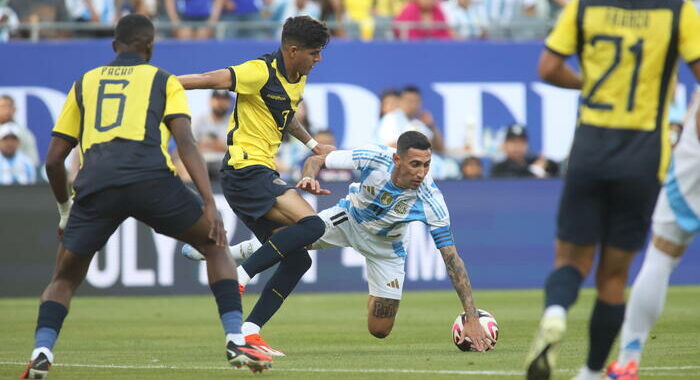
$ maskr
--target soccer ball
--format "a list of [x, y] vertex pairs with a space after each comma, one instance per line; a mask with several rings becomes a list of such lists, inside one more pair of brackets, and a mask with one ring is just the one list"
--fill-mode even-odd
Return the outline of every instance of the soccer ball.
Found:
[[[462, 343], [457, 343], [459, 342], [464, 323], [466, 319], [466, 314], [463, 312], [456, 318], [452, 327], [452, 336], [454, 344], [462, 351], [476, 351], [470, 339], [466, 338]], [[497, 323], [493, 315], [486, 311], [478, 308], [479, 321], [492, 340], [494, 345], [497, 340], [499, 335], [499, 331]]]

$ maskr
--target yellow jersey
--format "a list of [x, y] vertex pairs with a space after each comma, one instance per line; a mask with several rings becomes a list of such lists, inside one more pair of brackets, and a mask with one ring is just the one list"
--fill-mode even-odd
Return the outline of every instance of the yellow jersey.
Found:
[[146, 62], [136, 54], [122, 53], [110, 64], [98, 67], [87, 72], [73, 84], [51, 134], [80, 146], [80, 170], [74, 184], [75, 195], [77, 199], [106, 188], [157, 178], [175, 176], [175, 170], [167, 150], [170, 132], [163, 122], [180, 117], [191, 117], [184, 90], [175, 76]]
[[231, 73], [232, 83], [231, 90], [237, 93], [234, 110], [230, 118], [227, 136], [228, 149], [223, 162], [231, 168], [238, 169], [254, 165], [262, 165], [274, 170], [276, 168], [274, 159], [286, 128], [292, 120], [301, 101], [306, 79], [305, 74], [295, 82], [288, 81], [281, 50], [238, 65], [228, 67]]

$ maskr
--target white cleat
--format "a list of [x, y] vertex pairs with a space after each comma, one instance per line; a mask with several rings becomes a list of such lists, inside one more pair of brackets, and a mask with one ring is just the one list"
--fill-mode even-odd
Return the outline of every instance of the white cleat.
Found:
[[526, 380], [549, 380], [555, 367], [561, 341], [566, 330], [566, 318], [563, 316], [545, 316], [541, 321], [540, 326], [526, 360]]
[[182, 248], [181, 250], [181, 254], [185, 257], [191, 260], [198, 261], [206, 260], [204, 259], [206, 258], [202, 254], [189, 244], [185, 244]]

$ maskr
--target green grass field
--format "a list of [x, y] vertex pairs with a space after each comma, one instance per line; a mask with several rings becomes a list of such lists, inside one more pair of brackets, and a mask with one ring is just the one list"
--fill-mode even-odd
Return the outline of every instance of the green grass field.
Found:
[[[273, 370], [257, 376], [246, 370], [233, 370], [226, 366], [223, 349], [223, 338], [212, 297], [79, 297], [75, 299], [55, 351], [57, 363], [51, 370], [50, 379], [205, 379], [260, 376], [269, 379], [444, 379], [456, 377], [482, 379], [514, 379], [522, 377], [522, 362], [540, 315], [541, 291], [479, 291], [475, 296], [479, 307], [491, 311], [498, 320], [501, 334], [495, 351], [484, 353], [463, 353], [451, 343], [451, 325], [460, 308], [454, 292], [409, 292], [405, 294], [393, 333], [383, 341], [373, 338], [366, 331], [366, 294], [296, 294], [291, 297], [278, 315], [268, 324], [263, 335], [273, 346], [286, 352], [288, 356], [275, 361]], [[665, 312], [653, 331], [644, 357], [642, 378], [667, 379], [700, 379], [700, 287], [673, 287], [670, 292]], [[1, 299], [0, 304], [0, 379], [10, 379], [18, 376], [32, 348], [37, 306], [37, 299]], [[570, 315], [569, 330], [561, 356], [556, 379], [569, 379], [585, 359], [587, 320], [593, 300], [591, 290], [585, 290]], [[250, 310], [255, 295], [244, 296], [245, 310]]]

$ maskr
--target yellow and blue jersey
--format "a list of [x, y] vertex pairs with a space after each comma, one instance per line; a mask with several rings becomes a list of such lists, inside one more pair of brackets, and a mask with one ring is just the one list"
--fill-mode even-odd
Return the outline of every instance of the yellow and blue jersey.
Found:
[[[620, 145], [636, 145], [635, 149], [648, 153], [653, 150], [658, 157], [657, 172], [659, 179], [663, 178], [670, 154], [667, 133], [667, 113], [677, 69], [677, 59], [680, 54], [689, 65], [700, 60], [700, 16], [691, 2], [680, 0], [572, 0], [565, 8], [556, 26], [546, 40], [547, 49], [564, 57], [577, 54], [580, 62], [583, 82], [578, 120], [578, 126], [601, 128], [615, 131], [606, 134], [608, 140], [618, 139], [620, 143], [608, 142], [610, 150], [621, 150]], [[601, 150], [606, 151], [606, 146], [599, 146]]]
[[175, 176], [175, 170], [167, 150], [170, 132], [163, 122], [180, 117], [191, 117], [183, 87], [175, 76], [148, 63], [135, 54], [123, 53], [108, 65], [98, 67], [87, 72], [72, 86], [52, 134], [75, 144], [80, 144], [81, 161], [80, 170], [74, 184], [77, 199], [109, 187], [118, 186], [151, 179]]
[[302, 76], [297, 82], [288, 81], [281, 50], [238, 65], [228, 67], [232, 80], [232, 91], [237, 93], [235, 108], [230, 120], [227, 136], [228, 150], [224, 160], [224, 164], [235, 169], [256, 165], [262, 165], [274, 170], [275, 166], [274, 158], [281, 142], [284, 131], [292, 120], [302, 98], [307, 76]]

